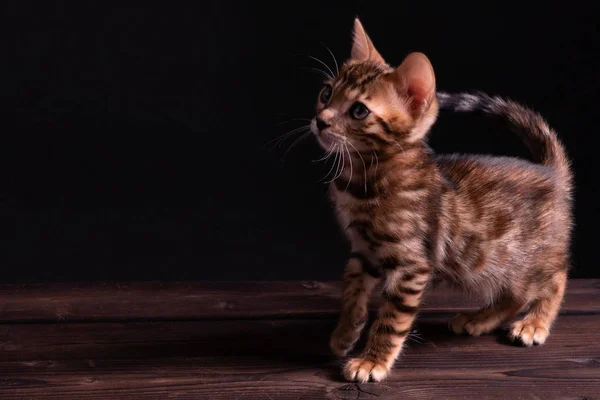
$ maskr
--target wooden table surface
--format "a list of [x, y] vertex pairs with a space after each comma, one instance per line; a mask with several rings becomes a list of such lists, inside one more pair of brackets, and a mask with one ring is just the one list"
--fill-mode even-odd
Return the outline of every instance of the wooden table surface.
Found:
[[563, 309], [546, 344], [540, 347], [526, 348], [509, 344], [502, 329], [492, 335], [475, 338], [451, 335], [446, 322], [455, 312], [473, 309], [477, 303], [444, 289], [431, 293], [405, 350], [388, 380], [382, 383], [355, 384], [345, 382], [340, 375], [341, 362], [328, 351], [328, 338], [336, 322], [341, 286], [339, 282], [238, 282], [163, 284], [157, 283], [28, 285], [0, 286], [0, 400], [109, 399], [256, 399], [267, 400], [296, 399], [600, 399], [600, 280], [571, 280]]

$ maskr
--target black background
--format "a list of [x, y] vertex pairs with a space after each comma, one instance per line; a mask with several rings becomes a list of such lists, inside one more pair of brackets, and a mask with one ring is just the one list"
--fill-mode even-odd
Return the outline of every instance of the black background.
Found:
[[[308, 69], [320, 66], [308, 54], [334, 65], [322, 42], [331, 48], [340, 62], [349, 54], [353, 18], [358, 15], [381, 53], [394, 65], [412, 51], [426, 52], [436, 69], [438, 89], [448, 91], [480, 90], [513, 98], [540, 111], [559, 133], [573, 159], [576, 175], [576, 229], [573, 244], [573, 277], [600, 277], [596, 260], [597, 176], [600, 171], [596, 147], [599, 80], [597, 13], [589, 7], [570, 2], [556, 7], [547, 2], [443, 2], [263, 2], [41, 2], [4, 2], [1, 146], [2, 157], [0, 205], [2, 282], [125, 280], [339, 279], [348, 248], [334, 221], [320, 178], [329, 170], [329, 165], [311, 162], [323, 153], [311, 138], [297, 144], [281, 162], [293, 138], [280, 147], [267, 145], [268, 141], [304, 123], [296, 118], [310, 118], [321, 78]], [[492, 122], [473, 117], [442, 114], [430, 137], [436, 152], [476, 152], [528, 156], [522, 145], [508, 132], [496, 130]]]

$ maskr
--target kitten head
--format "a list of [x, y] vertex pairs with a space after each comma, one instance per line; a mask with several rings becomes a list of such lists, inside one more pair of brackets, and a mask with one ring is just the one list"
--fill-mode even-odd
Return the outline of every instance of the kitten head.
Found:
[[396, 68], [389, 66], [375, 48], [359, 20], [354, 21], [354, 38], [350, 57], [342, 66], [337, 76], [326, 81], [318, 96], [316, 115], [311, 122], [311, 129], [323, 148], [335, 152], [343, 152], [346, 144], [352, 152], [352, 145], [357, 151], [366, 152], [377, 151], [381, 153], [398, 151], [403, 143], [414, 143], [423, 139], [437, 117], [438, 109], [435, 93], [435, 77], [433, 69], [427, 57], [421, 53], [412, 53]]

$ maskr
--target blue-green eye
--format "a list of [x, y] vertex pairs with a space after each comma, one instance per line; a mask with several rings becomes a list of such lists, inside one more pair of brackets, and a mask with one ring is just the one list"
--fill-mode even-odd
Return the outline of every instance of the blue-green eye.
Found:
[[325, 104], [330, 100], [332, 93], [332, 89], [331, 85], [327, 85], [329, 84], [325, 85], [320, 94], [320, 101]]
[[355, 119], [360, 120], [364, 119], [366, 117], [370, 114], [370, 111], [364, 104], [359, 102], [355, 102], [351, 107], [349, 111], [351, 116]]

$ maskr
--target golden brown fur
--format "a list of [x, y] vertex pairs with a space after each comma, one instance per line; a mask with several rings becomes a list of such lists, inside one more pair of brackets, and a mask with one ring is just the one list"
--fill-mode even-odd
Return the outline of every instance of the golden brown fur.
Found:
[[[327, 81], [317, 105], [317, 114], [310, 127], [323, 148], [337, 155], [340, 167], [330, 192], [338, 219], [353, 247], [345, 269], [342, 308], [338, 325], [331, 337], [330, 347], [337, 355], [346, 355], [353, 347], [367, 321], [367, 303], [372, 290], [379, 284], [384, 301], [370, 330], [366, 347], [359, 356], [346, 362], [344, 373], [347, 380], [380, 381], [386, 377], [399, 353], [414, 321], [423, 295], [433, 282], [442, 280], [482, 296], [488, 305], [477, 313], [457, 315], [450, 323], [453, 332], [475, 335], [486, 333], [525, 310], [524, 317], [512, 325], [511, 336], [526, 345], [543, 344], [560, 307], [566, 285], [571, 224], [571, 175], [565, 153], [553, 132], [538, 115], [514, 103], [490, 97], [437, 95], [433, 69], [427, 57], [414, 52], [396, 69], [388, 65], [374, 47], [360, 23], [356, 19], [352, 54], [337, 76]], [[529, 145], [538, 164], [512, 158], [495, 158], [483, 156], [436, 156], [423, 140], [437, 117], [440, 105], [458, 111], [472, 111], [478, 104], [485, 112], [505, 117]]]

